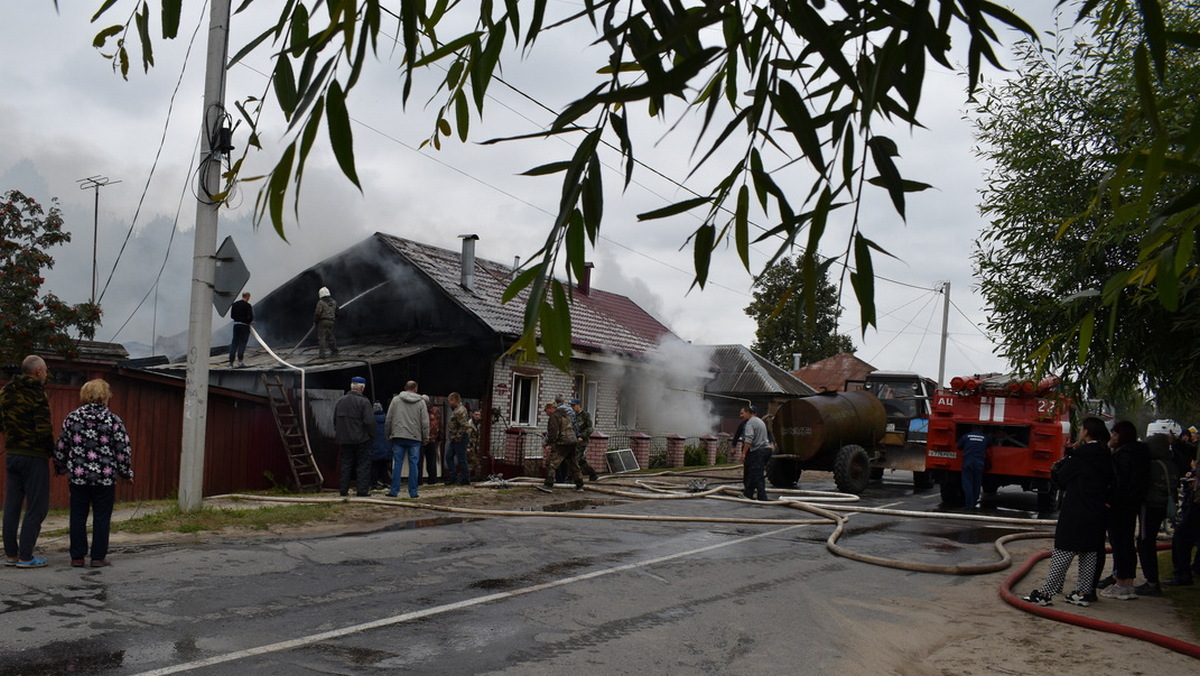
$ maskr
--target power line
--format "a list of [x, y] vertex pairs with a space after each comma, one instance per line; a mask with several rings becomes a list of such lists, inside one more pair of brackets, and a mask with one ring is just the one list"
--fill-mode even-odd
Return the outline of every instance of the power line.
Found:
[[[167, 112], [155, 157], [138, 201], [133, 218], [100, 295], [96, 302], [101, 301], [111, 282], [122, 256], [134, 230], [162, 153], [173, 112], [174, 103], [186, 71], [192, 48], [199, 30], [205, 18], [205, 14], [202, 8], [199, 20], [188, 44], [179, 75], [170, 99]], [[209, 1], [205, 0], [203, 8], [207, 8]]]

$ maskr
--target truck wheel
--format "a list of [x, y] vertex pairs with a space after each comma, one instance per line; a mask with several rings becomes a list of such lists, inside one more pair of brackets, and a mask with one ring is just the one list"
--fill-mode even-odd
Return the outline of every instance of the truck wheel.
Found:
[[861, 494], [868, 484], [871, 473], [870, 462], [866, 452], [860, 445], [848, 445], [839, 449], [835, 458], [833, 470], [835, 482], [839, 490], [846, 493]]
[[789, 456], [776, 456], [769, 461], [766, 470], [766, 476], [771, 485], [776, 488], [794, 488], [797, 484], [802, 472], [797, 458]]
[[965, 497], [962, 489], [961, 476], [960, 472], [946, 471], [944, 475], [940, 488], [943, 508], [955, 508], [962, 507], [965, 501]]
[[932, 473], [927, 471], [913, 471], [913, 485], [914, 491], [921, 491], [933, 488], [934, 484]]
[[1037, 496], [1037, 504], [1039, 513], [1044, 514], [1053, 513], [1059, 509], [1059, 501], [1060, 495], [1059, 491], [1051, 489], [1038, 491]]

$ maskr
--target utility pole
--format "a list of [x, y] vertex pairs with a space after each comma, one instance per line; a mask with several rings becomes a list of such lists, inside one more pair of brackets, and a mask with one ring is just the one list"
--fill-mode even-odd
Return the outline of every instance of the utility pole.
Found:
[[220, 193], [221, 161], [226, 152], [227, 134], [224, 128], [225, 115], [223, 106], [231, 0], [214, 0], [211, 4], [202, 123], [201, 169], [198, 173], [199, 185], [194, 238], [193, 268], [191, 289], [183, 428], [180, 469], [179, 506], [183, 512], [197, 511], [202, 506], [211, 337], [213, 292], [219, 201], [211, 198]]
[[99, 196], [100, 188], [122, 182], [118, 180], [111, 180], [105, 176], [95, 175], [77, 180], [80, 190], [95, 189], [95, 194], [92, 269], [92, 281], [90, 302], [94, 305], [96, 302], [97, 268], [98, 224]]
[[945, 281], [942, 286], [941, 290], [944, 296], [944, 301], [940, 350], [938, 377], [938, 386], [941, 387], [945, 385], [945, 367], [946, 349], [948, 338], [948, 318], [950, 306], [950, 281]]

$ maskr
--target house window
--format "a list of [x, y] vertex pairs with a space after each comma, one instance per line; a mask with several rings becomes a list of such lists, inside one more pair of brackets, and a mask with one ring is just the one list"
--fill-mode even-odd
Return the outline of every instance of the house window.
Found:
[[630, 429], [636, 427], [637, 423], [637, 406], [634, 392], [622, 391], [618, 399], [617, 424], [619, 428]]
[[516, 426], [537, 426], [536, 417], [538, 409], [537, 402], [538, 380], [537, 376], [514, 374], [512, 392], [512, 424]]
[[594, 381], [588, 381], [585, 385], [583, 399], [584, 407], [595, 422], [596, 418], [598, 397], [598, 383]]

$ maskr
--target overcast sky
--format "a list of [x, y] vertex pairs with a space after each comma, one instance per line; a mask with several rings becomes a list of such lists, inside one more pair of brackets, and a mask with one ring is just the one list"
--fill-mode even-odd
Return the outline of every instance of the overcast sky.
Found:
[[[98, 270], [105, 319], [97, 340], [150, 343], [155, 335], [171, 335], [186, 329], [195, 205], [192, 189], [202, 97], [208, 9], [186, 2], [179, 40], [156, 43], [155, 68], [123, 81], [90, 45], [98, 27], [87, 22], [100, 1], [60, 3], [60, 15], [47, 0], [10, 0], [0, 50], [0, 72], [7, 94], [0, 98], [0, 191], [18, 189], [46, 204], [57, 196], [74, 241], [51, 252], [59, 263], [48, 277], [48, 288], [70, 303], [87, 300], [91, 292], [94, 190], [80, 190], [78, 180], [99, 174], [117, 182], [100, 190]], [[251, 224], [257, 184], [243, 184], [232, 208], [221, 211], [220, 239], [232, 234], [252, 270], [248, 288], [258, 297], [320, 260], [379, 231], [457, 250], [461, 233], [478, 233], [477, 255], [506, 263], [534, 252], [545, 237], [558, 198], [558, 179], [517, 176], [530, 167], [569, 157], [572, 149], [560, 140], [481, 146], [473, 141], [530, 132], [547, 124], [552, 116], [520, 94], [494, 83], [483, 126], [475, 120], [470, 145], [447, 140], [441, 151], [417, 149], [432, 127], [435, 112], [423, 106], [430, 89], [421, 87], [403, 109], [396, 63], [385, 51], [350, 99], [363, 195], [344, 179], [327, 153], [310, 160], [298, 223], [289, 223], [286, 243], [268, 226], [256, 231]], [[906, 177], [933, 184], [936, 189], [910, 196], [906, 225], [880, 194], [866, 201], [862, 216], [870, 235], [897, 259], [876, 258], [878, 327], [860, 335], [857, 307], [847, 285], [841, 331], [852, 335], [860, 357], [883, 370], [912, 370], [937, 377], [942, 308], [939, 284], [952, 283], [946, 376], [1007, 370], [981, 329], [985, 311], [972, 286], [970, 248], [982, 224], [976, 204], [984, 170], [973, 154], [970, 124], [963, 120], [966, 79], [952, 73], [934, 71], [921, 109], [925, 130], [897, 132]], [[617, 172], [607, 174], [606, 220], [599, 244], [589, 257], [596, 262], [594, 286], [633, 297], [683, 338], [698, 344], [753, 343], [755, 325], [744, 313], [752, 281], [730, 249], [716, 259], [707, 289], [691, 291], [691, 248], [679, 249], [696, 223], [685, 217], [642, 224], [634, 216], [688, 196], [678, 186], [643, 171], [623, 194]], [[504, 75], [518, 90], [555, 109], [585, 90], [597, 59], [580, 36], [551, 33], [524, 63], [507, 62]], [[687, 175], [687, 135], [660, 140], [666, 128], [649, 125], [639, 136], [639, 158], [679, 182]], [[229, 71], [226, 106], [264, 92], [266, 60], [259, 58]], [[231, 52], [262, 28], [254, 16], [234, 16]], [[1015, 3], [1029, 21], [1045, 28], [1048, 2]], [[268, 145], [283, 137], [278, 115], [267, 115]], [[262, 155], [250, 158], [252, 176], [269, 168]], [[759, 265], [774, 249], [760, 244], [753, 255]], [[233, 136], [240, 152], [246, 141], [244, 124]], [[831, 239], [825, 254], [836, 254], [839, 244]], [[708, 183], [690, 181], [689, 186], [706, 192]], [[199, 34], [186, 57], [192, 31]], [[214, 328], [228, 323], [215, 316]]]

